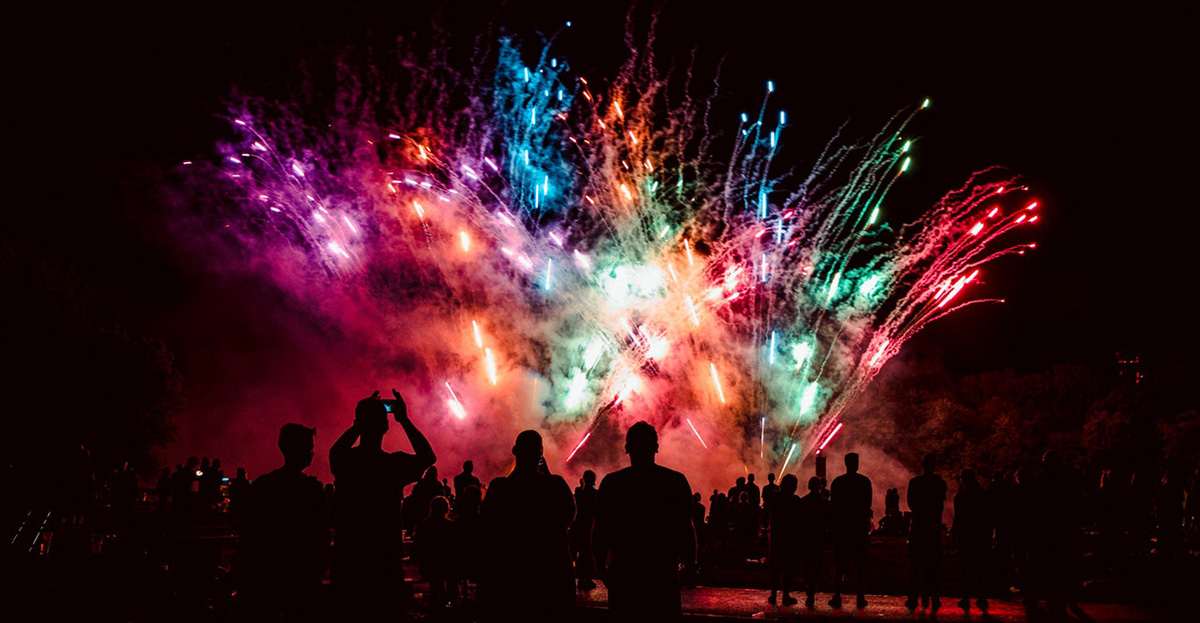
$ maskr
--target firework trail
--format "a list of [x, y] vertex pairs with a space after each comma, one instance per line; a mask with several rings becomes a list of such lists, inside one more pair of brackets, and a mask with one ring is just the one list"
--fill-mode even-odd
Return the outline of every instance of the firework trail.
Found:
[[[841, 413], [906, 341], [930, 322], [980, 300], [969, 298], [988, 261], [1035, 245], [1002, 243], [1010, 230], [1037, 221], [1037, 206], [1015, 182], [994, 169], [978, 173], [910, 225], [886, 226], [888, 192], [911, 165], [910, 121], [929, 101], [896, 115], [873, 139], [853, 144], [830, 143], [810, 171], [800, 175], [774, 161], [792, 118], [772, 105], [773, 83], [768, 83], [758, 113], [716, 124], [732, 141], [709, 129], [712, 96], [671, 103], [650, 52], [636, 50], [606, 88], [594, 87], [546, 47], [532, 65], [523, 62], [516, 42], [504, 39], [481, 53], [472, 74], [437, 58], [406, 65], [405, 97], [387, 112], [306, 123], [282, 106], [246, 105], [231, 119], [240, 138], [227, 146], [220, 165], [210, 170], [227, 192], [213, 219], [236, 230], [246, 258], [336, 323], [355, 310], [353, 331], [393, 335], [414, 343], [376, 354], [380, 361], [405, 361], [399, 351], [419, 353], [449, 422], [485, 420], [515, 391], [535, 396], [509, 426], [542, 428], [561, 440], [567, 462], [586, 454], [602, 422], [641, 420], [684, 433], [697, 454], [722, 445], [777, 466], [822, 449], [841, 430]], [[299, 275], [271, 269], [282, 263], [301, 268]]]

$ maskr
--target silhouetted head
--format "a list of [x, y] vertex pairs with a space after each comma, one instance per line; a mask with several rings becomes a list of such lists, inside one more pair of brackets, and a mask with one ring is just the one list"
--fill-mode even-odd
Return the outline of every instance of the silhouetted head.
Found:
[[429, 466], [423, 475], [423, 479], [427, 480], [427, 481], [436, 483], [438, 480], [438, 471], [436, 466]]
[[798, 490], [798, 478], [792, 474], [787, 474], [782, 479], [780, 483], [780, 491], [785, 497], [793, 494]]
[[749, 473], [747, 479], [747, 483], [750, 484], [754, 484], [755, 482], [755, 474], [753, 473]]
[[516, 460], [517, 468], [536, 468], [540, 459], [542, 458], [543, 448], [542, 438], [538, 432], [533, 430], [527, 430], [520, 433], [517, 437], [512, 449], [512, 453]]
[[583, 478], [583, 482], [585, 486], [590, 487], [594, 486], [596, 480], [596, 476], [595, 472], [589, 469], [584, 471]]
[[359, 401], [355, 409], [355, 415], [354, 424], [361, 437], [368, 439], [381, 439], [389, 427], [386, 408], [384, 402], [376, 397], [369, 397]]
[[448, 499], [443, 496], [435, 496], [430, 502], [430, 506], [428, 519], [445, 518], [449, 512], [450, 506]]
[[652, 462], [659, 448], [657, 432], [653, 426], [644, 421], [639, 421], [631, 426], [627, 431], [625, 449], [632, 462], [640, 462], [647, 461]]
[[1061, 456], [1056, 450], [1047, 450], [1042, 457], [1042, 461], [1043, 467], [1048, 468], [1046, 469], [1056, 468], [1061, 465]]
[[[278, 446], [284, 456], [285, 464], [290, 467], [302, 470], [311, 465], [314, 453], [314, 443], [315, 429], [295, 423], [288, 423], [281, 427], [278, 439]], [[244, 470], [239, 470], [240, 474], [244, 475]], [[215, 467], [220, 463], [214, 463]]]
[[845, 454], [844, 461], [847, 473], [857, 473], [859, 466], [859, 455], [853, 452]]
[[769, 473], [767, 479], [768, 477], [768, 483], [770, 484], [774, 483], [776, 479], [776, 475], [773, 473]]
[[242, 480], [246, 479], [246, 470], [243, 466], [236, 469], [236, 475], [237, 479]]
[[925, 474], [931, 474], [935, 471], [937, 462], [936, 455], [931, 453], [924, 456], [922, 460], [922, 466]]
[[976, 471], [970, 468], [966, 468], [961, 471], [959, 480], [964, 488], [968, 487], [973, 488], [978, 486]]
[[702, 497], [700, 493], [699, 492], [695, 492], [694, 494], [693, 492], [693, 503], [701, 503]]
[[823, 484], [822, 479], [818, 476], [814, 476], [809, 478], [808, 485], [808, 490], [811, 492], [819, 492], [821, 489]]
[[739, 494], [738, 501], [739, 504], [749, 504], [749, 493], [744, 491]]
[[470, 460], [466, 460], [463, 464], [462, 468], [464, 473], [469, 475], [473, 473], [473, 462]]

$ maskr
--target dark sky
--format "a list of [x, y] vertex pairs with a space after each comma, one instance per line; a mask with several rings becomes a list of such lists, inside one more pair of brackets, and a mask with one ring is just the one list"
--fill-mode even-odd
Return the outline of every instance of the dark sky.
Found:
[[[997, 263], [980, 293], [1008, 298], [1006, 306], [977, 307], [942, 321], [910, 344], [912, 351], [938, 353], [953, 369], [1038, 368], [1060, 361], [1102, 362], [1118, 349], [1140, 351], [1153, 362], [1188, 363], [1198, 344], [1192, 302], [1197, 201], [1190, 183], [1194, 176], [1196, 51], [1183, 9], [1158, 9], [1144, 3], [1052, 9], [1008, 3], [954, 3], [938, 9], [910, 3], [741, 2], [703, 10], [694, 2], [668, 2], [659, 20], [659, 55], [683, 55], [696, 47], [701, 64], [726, 60], [722, 105], [756, 109], [768, 78], [778, 84], [778, 102], [798, 129], [784, 141], [798, 158], [813, 155], [839, 125], [848, 121], [852, 136], [869, 135], [897, 110], [930, 96], [934, 106], [916, 127], [919, 137], [913, 174], [896, 192], [898, 199], [924, 206], [980, 168], [998, 163], [1023, 175], [1045, 207], [1034, 254]], [[40, 254], [77, 271], [117, 321], [175, 341], [184, 331], [172, 310], [202, 287], [199, 267], [177, 266], [164, 235], [143, 223], [159, 168], [211, 153], [223, 97], [234, 91], [274, 94], [291, 90], [302, 70], [326, 62], [345, 45], [380, 45], [408, 31], [427, 31], [437, 10], [403, 3], [354, 3], [314, 11], [293, 3], [160, 3], [137, 9], [48, 10], [17, 25], [8, 64], [12, 66], [9, 157], [16, 158], [3, 237], [25, 252]], [[527, 38], [554, 31], [569, 18], [575, 26], [561, 37], [563, 54], [585, 76], [611, 72], [621, 59], [624, 11], [619, 3], [556, 3], [545, 9], [523, 2], [480, 10], [480, 3], [452, 2], [439, 15], [447, 29], [473, 35], [487, 19]]]

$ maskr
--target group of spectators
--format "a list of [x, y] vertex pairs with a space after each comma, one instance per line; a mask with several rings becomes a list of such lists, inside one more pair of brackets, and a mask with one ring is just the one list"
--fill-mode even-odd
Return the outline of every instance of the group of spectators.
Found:
[[[314, 429], [295, 424], [284, 425], [278, 440], [285, 464], [251, 483], [241, 510], [241, 533], [236, 565], [245, 613], [255, 619], [301, 619], [314, 610], [312, 600], [327, 564], [339, 611], [347, 616], [366, 616], [394, 608], [402, 582], [402, 530], [406, 524], [414, 528], [414, 554], [430, 584], [431, 604], [455, 600], [468, 580], [475, 581], [482, 620], [562, 621], [574, 608], [576, 588], [594, 586], [593, 576], [605, 580], [611, 613], [631, 620], [665, 620], [680, 614], [679, 567], [695, 569], [696, 550], [691, 489], [684, 475], [656, 464], [657, 431], [644, 421], [631, 426], [625, 440], [631, 466], [608, 475], [597, 489], [593, 475], [587, 475], [574, 495], [564, 479], [546, 469], [541, 436], [531, 429], [518, 435], [511, 450], [516, 464], [510, 474], [491, 480], [485, 497], [469, 461], [456, 479], [453, 493], [431, 468], [436, 459], [432, 447], [410, 419], [399, 393], [384, 401], [377, 392], [357, 405], [354, 422], [330, 449], [330, 464], [335, 480], [333, 506], [318, 480], [303, 473], [313, 458]], [[404, 431], [415, 453], [382, 451], [389, 413]], [[404, 486], [416, 482], [411, 495], [403, 498]]]
[[[959, 608], [985, 610], [999, 587], [1016, 587], [1027, 601], [1043, 600], [1052, 608], [1072, 607], [1078, 594], [1084, 513], [1093, 511], [1103, 534], [1135, 534], [1134, 513], [1126, 508], [1139, 489], [1106, 471], [1099, 487], [1086, 494], [1083, 478], [1051, 450], [1039, 466], [982, 478], [971, 468], [959, 472], [953, 498], [931, 455], [903, 492], [909, 511], [900, 512], [901, 489], [888, 489], [882, 519], [874, 520], [872, 482], [860, 472], [856, 453], [844, 455], [845, 472], [828, 482], [821, 456], [817, 475], [802, 481], [795, 474], [768, 475], [764, 487], [749, 473], [726, 492], [713, 489], [707, 510], [682, 474], [656, 464], [657, 431], [644, 421], [628, 428], [625, 448], [631, 466], [600, 478], [588, 469], [574, 489], [546, 467], [539, 433], [525, 430], [513, 443], [514, 470], [484, 485], [468, 460], [453, 479], [439, 477], [434, 450], [409, 417], [399, 393], [388, 399], [376, 393], [357, 404], [353, 423], [328, 450], [334, 482], [324, 486], [305, 472], [314, 457], [315, 430], [297, 423], [283, 426], [277, 439], [284, 465], [250, 482], [243, 468], [227, 480], [219, 459], [195, 458], [162, 472], [155, 487], [160, 516], [187, 522], [219, 514], [232, 519], [240, 532], [233, 567], [240, 610], [250, 618], [302, 620], [316, 612], [315, 597], [327, 571], [337, 608], [347, 616], [364, 616], [395, 608], [404, 586], [402, 562], [408, 554], [429, 584], [430, 605], [476, 604], [480, 619], [562, 620], [573, 608], [576, 590], [591, 590], [604, 581], [611, 612], [624, 618], [658, 620], [679, 616], [681, 584], [696, 576], [699, 565], [718, 564], [718, 554], [767, 563], [770, 604], [794, 605], [793, 590], [803, 590], [807, 607], [814, 607], [817, 590], [830, 591], [828, 606], [841, 608], [843, 593], [854, 593], [856, 607], [865, 608], [872, 537], [904, 537], [908, 542], [909, 609], [941, 608], [940, 564], [948, 537], [961, 567]], [[140, 497], [136, 475], [127, 462], [106, 478], [104, 499], [117, 516], [128, 515]], [[401, 427], [414, 452], [385, 452], [381, 446], [392, 420]], [[953, 505], [952, 525], [943, 524], [947, 501]], [[824, 586], [826, 568], [833, 570], [833, 582]], [[404, 552], [406, 534], [413, 546]]]

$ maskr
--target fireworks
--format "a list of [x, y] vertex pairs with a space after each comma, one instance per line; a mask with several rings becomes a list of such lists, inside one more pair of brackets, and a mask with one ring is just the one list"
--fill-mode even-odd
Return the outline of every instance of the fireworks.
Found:
[[[422, 353], [444, 369], [447, 413], [459, 421], [484, 416], [491, 402], [520, 385], [545, 383], [549, 391], [525, 417], [529, 426], [579, 440], [566, 460], [576, 457], [604, 417], [640, 419], [692, 433], [704, 449], [723, 444], [778, 465], [825, 447], [841, 430], [840, 414], [904, 343], [928, 323], [974, 302], [970, 295], [991, 259], [1033, 248], [1032, 244], [1003, 245], [1001, 237], [1038, 219], [1025, 189], [995, 170], [980, 172], [913, 222], [896, 228], [887, 223], [889, 192], [914, 161], [908, 123], [929, 101], [899, 115], [868, 141], [827, 148], [810, 172], [799, 173], [777, 162], [787, 128], [804, 120], [772, 106], [776, 83], [767, 83], [759, 114], [728, 119], [729, 146], [708, 130], [708, 98], [667, 106], [664, 85], [647, 56], [633, 56], [608, 89], [594, 89], [547, 48], [533, 65], [525, 65], [514, 42], [502, 40], [483, 71], [471, 75], [436, 64], [408, 77], [408, 104], [381, 119], [339, 119], [313, 127], [267, 106], [233, 120], [243, 139], [224, 154], [218, 172], [242, 197], [221, 218], [236, 225], [248, 247], [274, 257], [273, 250], [305, 258], [309, 278], [283, 284], [327, 308], [364, 307], [383, 333], [396, 324], [448, 339]], [[428, 103], [454, 100], [462, 108]], [[711, 437], [706, 444], [693, 420]]]

